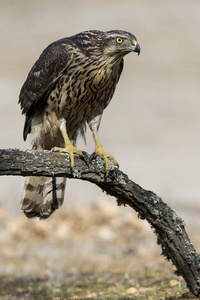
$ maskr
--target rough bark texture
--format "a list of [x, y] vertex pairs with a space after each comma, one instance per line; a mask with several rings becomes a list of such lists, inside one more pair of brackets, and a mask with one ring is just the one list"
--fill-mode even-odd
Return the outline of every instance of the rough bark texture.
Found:
[[55, 153], [48, 151], [41, 151], [10, 149], [0, 150], [0, 175], [37, 176], [51, 176], [53, 175], [71, 178], [77, 178], [94, 183], [109, 194], [117, 198], [118, 205], [128, 205], [138, 212], [140, 218], [145, 219], [149, 222], [154, 231], [157, 236], [157, 240], [162, 249], [162, 253], [168, 261], [170, 259], [177, 269], [177, 275], [182, 275], [185, 280], [190, 291], [196, 296], [200, 296], [200, 257], [196, 252], [185, 230], [185, 223], [175, 212], [154, 193], [143, 189], [128, 178], [128, 176], [119, 170], [110, 163], [111, 171], [107, 177], [105, 177], [104, 167], [102, 159], [99, 156], [88, 165], [89, 160], [87, 156], [85, 160], [75, 156], [75, 169], [72, 175], [70, 167], [68, 154]]

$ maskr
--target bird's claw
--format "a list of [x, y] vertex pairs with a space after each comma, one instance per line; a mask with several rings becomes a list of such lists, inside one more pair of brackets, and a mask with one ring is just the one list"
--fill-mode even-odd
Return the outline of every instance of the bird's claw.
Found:
[[63, 153], [67, 153], [69, 154], [70, 164], [71, 173], [73, 174], [75, 173], [74, 162], [74, 154], [78, 154], [81, 159], [82, 157], [85, 161], [87, 163], [85, 159], [85, 154], [88, 158], [89, 154], [86, 153], [88, 152], [82, 151], [74, 147], [74, 146], [70, 144], [68, 145], [64, 148], [56, 147], [52, 148], [51, 151]]
[[70, 166], [70, 168], [72, 175], [75, 173], [75, 169], [74, 166]]
[[88, 158], [90, 158], [90, 156], [86, 151], [82, 151], [82, 154]]
[[97, 156], [96, 153], [97, 152], [93, 152], [90, 156], [89, 154], [89, 165], [91, 163], [93, 159]]
[[90, 156], [86, 151], [82, 151], [83, 157], [81, 157], [87, 165], [89, 168], [90, 162]]
[[89, 164], [91, 163], [94, 158], [96, 158], [96, 156], [98, 156], [102, 157], [103, 161], [104, 161], [105, 169], [105, 178], [108, 178], [111, 172], [112, 174], [113, 170], [114, 169], [109, 166], [109, 160], [111, 160], [116, 168], [119, 169], [119, 165], [117, 161], [116, 161], [114, 157], [107, 152], [101, 149], [101, 153], [96, 152], [96, 151], [91, 154], [89, 160]]

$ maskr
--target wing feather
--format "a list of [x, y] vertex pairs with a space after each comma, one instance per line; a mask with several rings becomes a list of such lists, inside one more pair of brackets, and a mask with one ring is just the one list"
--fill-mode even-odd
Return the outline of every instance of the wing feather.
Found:
[[68, 67], [71, 61], [72, 57], [72, 47], [67, 41], [67, 39], [63, 39], [53, 43], [46, 48], [42, 53], [39, 58], [33, 66], [29, 73], [25, 82], [20, 92], [19, 100], [20, 106], [21, 104], [22, 113], [26, 115], [26, 118], [24, 132], [24, 139], [25, 139], [30, 130], [30, 122], [35, 113], [38, 111], [45, 102], [49, 93], [52, 89], [56, 81], [60, 78], [63, 73]]

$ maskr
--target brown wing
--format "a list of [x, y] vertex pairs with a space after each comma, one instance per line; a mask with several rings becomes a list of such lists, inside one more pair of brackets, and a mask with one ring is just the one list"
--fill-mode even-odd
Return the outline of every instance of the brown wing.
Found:
[[49, 93], [53, 87], [55, 83], [60, 77], [69, 65], [71, 60], [72, 54], [72, 49], [69, 44], [67, 39], [63, 39], [49, 45], [43, 52], [30, 71], [26, 80], [20, 92], [19, 100], [20, 106], [21, 104], [22, 113], [26, 115], [26, 119], [24, 129], [24, 140], [26, 140], [27, 135], [30, 131], [30, 122], [35, 113], [40, 109], [45, 102]]

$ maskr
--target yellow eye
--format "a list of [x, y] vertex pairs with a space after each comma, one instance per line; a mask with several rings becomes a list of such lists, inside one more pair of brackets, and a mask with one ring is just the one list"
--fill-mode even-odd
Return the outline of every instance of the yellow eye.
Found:
[[118, 42], [116, 43], [120, 43], [119, 44], [123, 42], [123, 39], [121, 37], [117, 37], [116, 41]]

